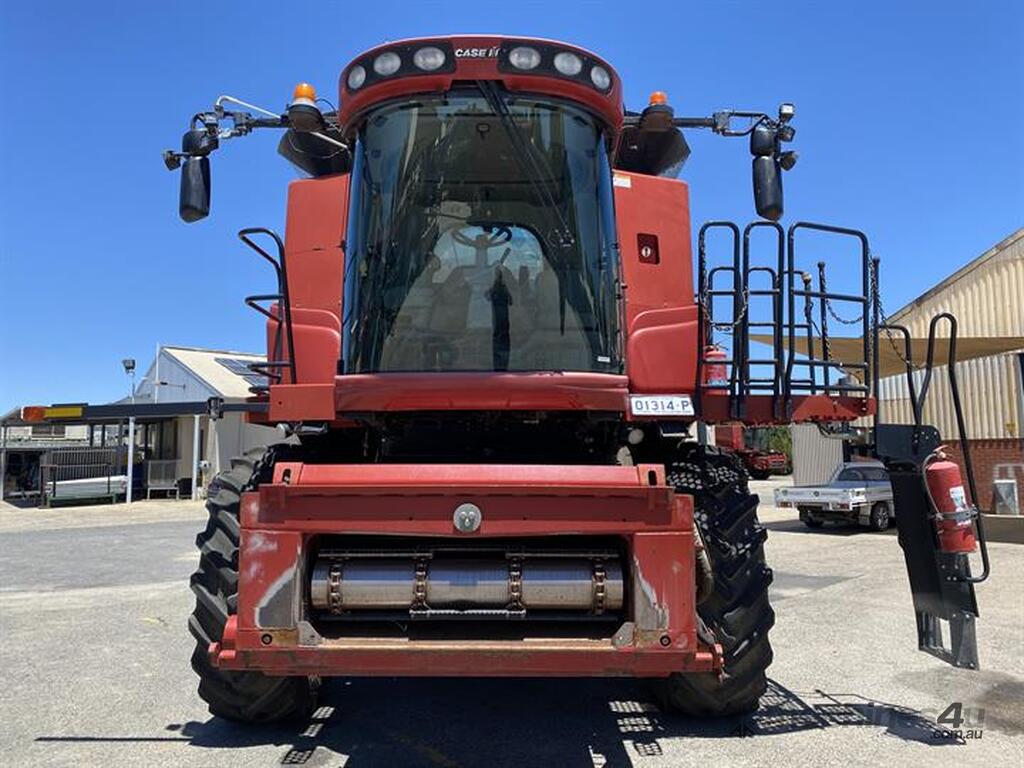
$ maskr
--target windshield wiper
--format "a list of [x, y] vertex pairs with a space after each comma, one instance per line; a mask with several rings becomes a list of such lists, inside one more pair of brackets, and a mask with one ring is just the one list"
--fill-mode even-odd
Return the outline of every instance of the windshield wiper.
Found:
[[[565, 251], [575, 245], [575, 239], [557, 201], [543, 181], [552, 177], [551, 171], [543, 157], [539, 157], [535, 148], [523, 135], [494, 83], [487, 81], [478, 81], [477, 85], [483, 96], [499, 119], [513, 149], [526, 179], [541, 201], [543, 209], [556, 219], [554, 229], [556, 242], [550, 243]], [[559, 301], [560, 333], [565, 334], [566, 285], [564, 277], [565, 259], [560, 257], [556, 266], [556, 273], [559, 285]]]
[[576, 244], [571, 228], [562, 213], [557, 201], [548, 188], [541, 180], [551, 178], [551, 171], [543, 157], [539, 156], [535, 148], [523, 135], [494, 83], [489, 81], [478, 81], [477, 85], [483, 96], [500, 121], [524, 173], [526, 179], [541, 200], [542, 204], [557, 220], [555, 224], [556, 245], [566, 249]]

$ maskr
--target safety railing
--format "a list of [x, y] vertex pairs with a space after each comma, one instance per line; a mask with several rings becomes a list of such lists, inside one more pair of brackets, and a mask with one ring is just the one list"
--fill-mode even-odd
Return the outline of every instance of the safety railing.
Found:
[[[877, 261], [871, 257], [867, 236], [858, 230], [800, 221], [784, 230], [777, 222], [755, 221], [741, 231], [732, 221], [709, 221], [698, 232], [698, 322], [704, 333], [697, 365], [698, 399], [708, 391], [728, 394], [732, 418], [745, 418], [749, 396], [770, 396], [775, 417], [780, 420], [791, 416], [794, 394], [868, 397], [875, 391], [879, 318], [877, 299]], [[859, 285], [844, 292], [830, 289], [824, 260], [817, 262], [815, 275], [798, 262], [798, 242], [805, 231], [855, 240]], [[833, 353], [831, 327], [832, 321], [858, 329], [860, 338], [858, 352]], [[751, 245], [754, 233], [764, 230], [771, 234], [770, 257], [760, 256]], [[717, 230], [726, 234], [717, 259], [712, 259], [708, 236]], [[728, 374], [711, 381], [705, 374], [711, 365], [724, 367]], [[857, 315], [849, 319], [839, 314], [852, 306]]]
[[163, 492], [172, 493], [179, 498], [179, 489], [177, 473], [179, 459], [148, 459], [146, 463], [146, 499], [151, 498], [153, 492]]
[[[247, 305], [276, 324], [275, 342], [268, 352], [268, 358], [272, 355], [281, 358], [287, 346], [287, 357], [249, 364], [249, 369], [258, 374], [265, 376], [270, 383], [280, 383], [284, 380], [283, 371], [288, 370], [292, 384], [297, 381], [294, 354], [292, 323], [284, 243], [274, 231], [266, 228], [246, 228], [237, 233], [240, 239], [269, 263], [274, 268], [278, 288], [276, 293], [247, 296], [244, 300]], [[278, 254], [274, 256], [251, 239], [253, 235], [266, 235], [273, 240]], [[263, 394], [269, 390], [269, 385], [255, 385], [249, 389], [255, 394]], [[266, 307], [263, 302], [271, 302]]]
[[40, 460], [40, 500], [45, 505], [50, 505], [54, 500], [69, 501], [97, 498], [114, 498], [125, 490], [121, 479], [125, 471], [126, 453], [124, 447], [102, 448], [75, 447], [51, 449]]

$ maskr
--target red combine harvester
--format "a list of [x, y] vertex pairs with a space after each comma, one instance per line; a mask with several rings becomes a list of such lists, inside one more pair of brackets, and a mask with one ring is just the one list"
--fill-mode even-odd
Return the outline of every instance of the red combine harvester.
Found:
[[[191, 222], [209, 213], [209, 155], [223, 140], [266, 127], [285, 130], [278, 151], [310, 177], [290, 184], [285, 240], [266, 229], [244, 229], [239, 236], [275, 268], [278, 289], [246, 300], [266, 317], [268, 350], [249, 408], [252, 422], [285, 426], [292, 439], [238, 459], [208, 488], [209, 523], [197, 539], [201, 563], [192, 580], [197, 606], [190, 620], [200, 692], [216, 716], [262, 722], [307, 712], [325, 676], [625, 676], [657, 679], [666, 704], [691, 714], [719, 715], [753, 710], [765, 690], [773, 620], [757, 503], [736, 460], [688, 438], [694, 424], [816, 422], [835, 426], [874, 414], [872, 353], [877, 351], [876, 263], [858, 231], [804, 222], [783, 230], [781, 171], [792, 167], [793, 107], [784, 103], [776, 115], [726, 111], [704, 118], [677, 117], [660, 92], [640, 114], [624, 111], [621, 82], [612, 67], [590, 51], [548, 40], [460, 35], [385, 44], [354, 59], [340, 76], [340, 109], [324, 113], [312, 87], [302, 84], [283, 115], [226, 97], [193, 119], [179, 152], [165, 152], [167, 167], [182, 169], [180, 215]], [[922, 648], [962, 666], [975, 666], [973, 585], [965, 549], [943, 551], [921, 476], [939, 441], [934, 428], [878, 427], [875, 445], [894, 475]], [[694, 280], [687, 184], [674, 178], [690, 152], [681, 128], [749, 139], [757, 211], [763, 219], [744, 227], [716, 220], [700, 227]], [[856, 246], [858, 286], [844, 294], [828, 290], [796, 266], [797, 243], [808, 236], [849, 240]], [[789, 355], [796, 333], [826, 337], [827, 303], [859, 307], [864, 344], [861, 360]], [[752, 327], [770, 328], [775, 342], [767, 357], [751, 351]], [[961, 504], [947, 514], [949, 525], [973, 525], [972, 509]], [[768, 261], [752, 260], [754, 238], [768, 242]], [[939, 619], [951, 621], [953, 647], [942, 647]]]
[[759, 447], [757, 433], [752, 440], [746, 427], [742, 424], [715, 425], [715, 445], [732, 453], [739, 459], [751, 478], [763, 480], [774, 474], [786, 474], [790, 471], [789, 458], [784, 452]]

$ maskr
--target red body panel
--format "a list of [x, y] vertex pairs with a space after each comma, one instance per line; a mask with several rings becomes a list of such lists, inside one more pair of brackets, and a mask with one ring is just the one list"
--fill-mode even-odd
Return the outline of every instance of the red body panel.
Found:
[[[873, 415], [876, 409], [876, 401], [872, 398], [845, 396], [837, 397], [821, 395], [793, 395], [792, 400], [793, 407], [791, 417], [782, 419], [782, 423], [852, 421], [865, 416]], [[701, 402], [702, 421], [714, 424], [736, 421], [730, 411], [729, 399], [723, 392], [711, 392], [702, 394]], [[747, 413], [742, 422], [751, 425], [768, 425], [781, 423], [774, 413], [773, 398], [769, 395], [757, 395], [745, 399]]]
[[[579, 47], [558, 42], [559, 49], [583, 54], [600, 62], [613, 77], [609, 92], [603, 93], [587, 84], [551, 75], [499, 72], [497, 57], [455, 57], [455, 72], [426, 74], [382, 80], [353, 92], [347, 88], [346, 81], [350, 64], [342, 73], [339, 84], [339, 121], [344, 132], [350, 132], [362, 111], [376, 103], [410, 94], [448, 91], [455, 81], [489, 80], [500, 81], [510, 91], [539, 92], [572, 100], [589, 108], [617, 131], [623, 123], [623, 107], [621, 82], [613, 68], [596, 55]], [[494, 49], [508, 40], [528, 45], [532, 42], [551, 43], [556, 41], [487, 35], [459, 35], [440, 38], [445, 42], [451, 42], [456, 49], [473, 48]], [[438, 42], [438, 37], [398, 41], [381, 45], [359, 56], [356, 61], [399, 45]]]
[[297, 181], [290, 184], [287, 207], [286, 247], [291, 307], [323, 310], [334, 314], [340, 322], [342, 297], [343, 257], [341, 248], [347, 226], [349, 178], [348, 174]]
[[[696, 628], [692, 500], [666, 487], [663, 467], [472, 465], [376, 465], [348, 466], [283, 463], [276, 466], [274, 482], [243, 496], [238, 611], [221, 640], [210, 648], [214, 663], [228, 669], [259, 669], [270, 674], [373, 675], [556, 675], [665, 676], [678, 671], [710, 671], [721, 667], [721, 650], [698, 642]], [[609, 639], [550, 639], [503, 641], [436, 641], [321, 636], [309, 621], [303, 591], [307, 547], [311, 536], [328, 533], [466, 537], [600, 534], [622, 537], [629, 554], [630, 613]], [[472, 501], [483, 510], [483, 523], [474, 534], [456, 534], [451, 517], [455, 506]]]
[[[289, 187], [285, 253], [295, 355], [297, 382], [292, 382], [288, 369], [282, 370], [282, 384], [332, 383], [336, 374], [341, 348], [341, 312], [344, 256], [341, 248], [347, 221], [349, 178], [346, 174], [294, 182]], [[286, 337], [277, 347], [278, 323], [269, 318], [266, 325], [268, 360], [286, 360], [290, 358]], [[281, 310], [275, 305], [272, 310], [276, 314]], [[297, 392], [287, 397], [292, 401]]]
[[374, 411], [483, 410], [582, 410], [623, 412], [626, 406], [627, 380], [625, 376], [595, 373], [563, 373], [549, 372], [527, 373], [487, 373], [454, 372], [413, 374], [409, 373], [345, 375], [337, 378], [335, 405], [339, 414]]
[[720, 447], [735, 451], [742, 450], [746, 448], [744, 429], [744, 425], [737, 423], [715, 425], [715, 444]]
[[615, 171], [615, 200], [626, 300], [625, 320], [628, 331], [626, 358], [631, 391], [643, 394], [693, 394], [696, 384], [697, 340], [697, 309], [694, 301], [688, 196], [687, 184], [676, 180]]

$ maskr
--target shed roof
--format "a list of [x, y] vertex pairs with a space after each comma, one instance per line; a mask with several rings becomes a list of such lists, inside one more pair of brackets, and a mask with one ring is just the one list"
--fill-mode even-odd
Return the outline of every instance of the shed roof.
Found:
[[[227, 399], [246, 398], [251, 396], [250, 388], [253, 384], [253, 374], [241, 372], [248, 363], [265, 361], [265, 355], [227, 350], [214, 350], [180, 346], [162, 346], [161, 351], [178, 362], [197, 378], [220, 396]], [[242, 365], [231, 366], [228, 361], [239, 361]], [[160, 399], [165, 399], [163, 393]]]
[[[913, 310], [967, 277], [989, 261], [1007, 251], [1018, 241], [1024, 238], [1024, 228], [1020, 228], [957, 270], [899, 309], [889, 315], [888, 320], [892, 323], [903, 323]], [[1013, 306], [1006, 309], [1015, 309]]]

